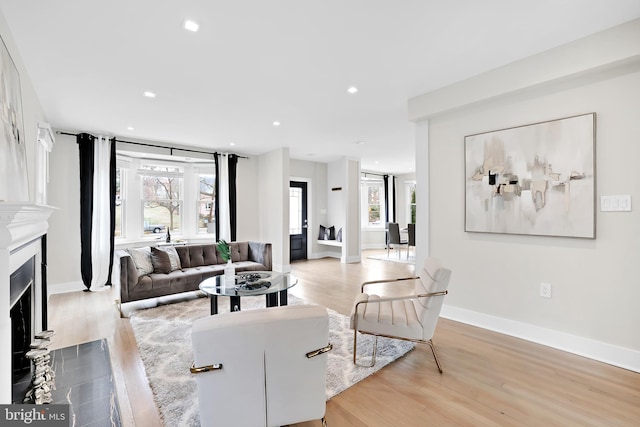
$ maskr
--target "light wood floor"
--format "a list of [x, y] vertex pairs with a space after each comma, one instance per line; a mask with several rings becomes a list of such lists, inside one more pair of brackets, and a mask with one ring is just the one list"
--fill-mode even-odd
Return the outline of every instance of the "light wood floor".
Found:
[[[327, 419], [330, 427], [370, 426], [640, 426], [640, 374], [507, 336], [441, 318], [433, 339], [444, 370], [442, 376], [438, 373], [428, 346], [420, 345], [404, 357], [327, 402]], [[78, 292], [51, 296], [49, 327], [57, 332], [54, 345], [58, 348], [107, 337], [110, 348], [124, 426], [160, 426], [161, 422], [150, 391], [128, 319], [121, 319], [114, 308], [112, 291], [97, 293]], [[366, 259], [366, 251], [360, 264], [341, 264], [335, 258], [292, 263], [292, 270], [299, 278], [299, 284], [290, 292], [347, 315], [362, 281], [384, 278], [413, 276], [412, 265]], [[319, 420], [298, 426], [320, 426]]]

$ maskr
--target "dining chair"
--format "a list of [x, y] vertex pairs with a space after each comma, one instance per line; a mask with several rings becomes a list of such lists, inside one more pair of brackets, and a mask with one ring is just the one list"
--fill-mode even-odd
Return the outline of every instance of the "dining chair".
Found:
[[[388, 235], [387, 254], [389, 258], [389, 250], [392, 245], [397, 245], [400, 247], [407, 244], [407, 240], [401, 239], [400, 231], [398, 223], [393, 223], [389, 222], [388, 225]], [[400, 252], [398, 252], [398, 258], [400, 258]]]
[[413, 247], [415, 252], [415, 224], [413, 223], [409, 223], [408, 226], [408, 233], [407, 254], [407, 260], [409, 259], [409, 255], [410, 247]]

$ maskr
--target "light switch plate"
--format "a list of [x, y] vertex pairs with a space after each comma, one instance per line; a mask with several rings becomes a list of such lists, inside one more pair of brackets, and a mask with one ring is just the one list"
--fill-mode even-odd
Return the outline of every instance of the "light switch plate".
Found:
[[601, 196], [600, 205], [600, 210], [603, 212], [631, 212], [631, 195], [611, 195], [609, 196]]

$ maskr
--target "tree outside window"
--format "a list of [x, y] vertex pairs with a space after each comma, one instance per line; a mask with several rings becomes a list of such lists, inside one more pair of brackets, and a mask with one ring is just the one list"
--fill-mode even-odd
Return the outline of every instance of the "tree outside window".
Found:
[[416, 187], [415, 183], [413, 183], [408, 186], [409, 198], [408, 196], [409, 204], [409, 215], [410, 213], [409, 223], [416, 223]]
[[123, 237], [123, 223], [124, 213], [124, 199], [122, 190], [124, 187], [123, 179], [123, 175], [124, 171], [120, 168], [116, 168], [116, 181], [115, 204], [115, 226], [114, 237]]
[[380, 198], [381, 186], [373, 186], [369, 185], [368, 188], [368, 225], [379, 225], [381, 217], [381, 209]]
[[215, 186], [215, 175], [211, 174], [199, 174], [199, 188], [198, 211], [198, 232], [207, 232], [208, 224], [215, 224], [214, 220]]
[[144, 234], [161, 233], [165, 233], [169, 230], [172, 232], [180, 232], [181, 226], [182, 194], [182, 175], [179, 168], [168, 166], [146, 165], [141, 166], [143, 202], [143, 228]]

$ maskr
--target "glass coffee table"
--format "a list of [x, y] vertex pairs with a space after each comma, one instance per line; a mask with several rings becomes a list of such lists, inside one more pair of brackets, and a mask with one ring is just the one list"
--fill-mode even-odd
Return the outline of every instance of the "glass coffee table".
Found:
[[246, 296], [253, 296], [266, 295], [266, 306], [271, 307], [288, 305], [287, 290], [297, 284], [298, 279], [293, 275], [286, 273], [281, 273], [270, 271], [249, 271], [245, 272], [240, 272], [235, 275], [235, 280], [227, 281], [224, 275], [217, 276], [206, 279], [200, 283], [199, 289], [204, 292], [209, 296], [211, 305], [211, 315], [218, 314], [218, 296], [226, 296], [230, 297], [230, 305], [231, 311], [240, 311], [241, 307], [241, 297]]

